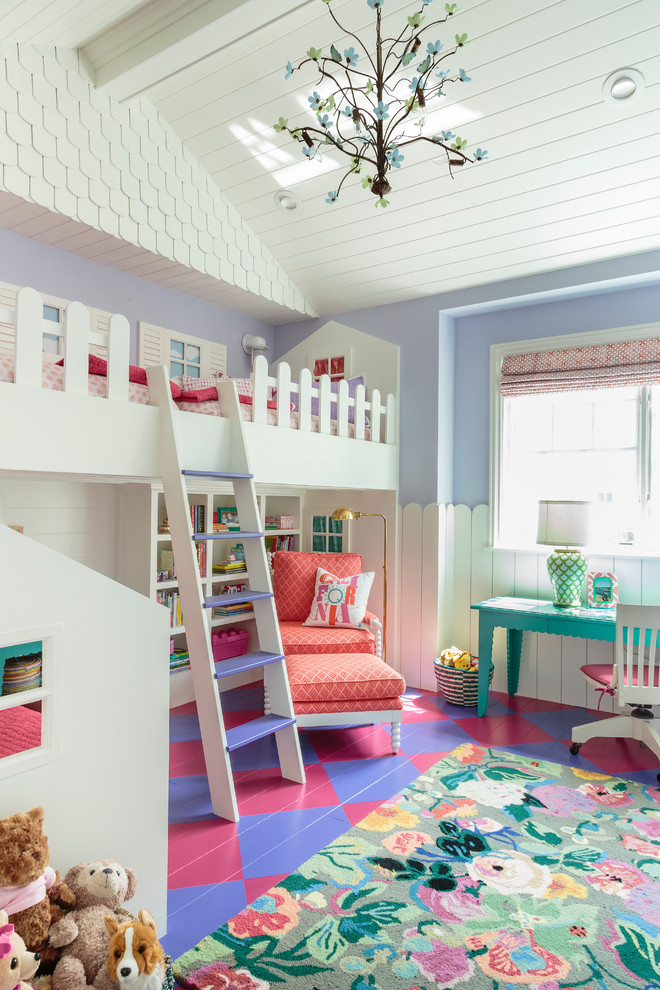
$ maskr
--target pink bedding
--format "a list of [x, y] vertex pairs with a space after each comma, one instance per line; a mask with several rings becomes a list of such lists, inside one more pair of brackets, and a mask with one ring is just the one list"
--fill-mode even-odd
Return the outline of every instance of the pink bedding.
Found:
[[[64, 391], [64, 367], [51, 363], [44, 363], [42, 370], [42, 388]], [[177, 406], [183, 411], [212, 416], [221, 416], [218, 400], [210, 400], [198, 403], [176, 402]], [[107, 378], [96, 375], [88, 375], [88, 395], [105, 398], [107, 394]], [[14, 356], [0, 353], [0, 382], [14, 382]], [[147, 386], [129, 382], [129, 401], [149, 406], [149, 394]], [[252, 405], [242, 403], [240, 407], [242, 419], [246, 421], [252, 421]], [[266, 421], [267, 425], [277, 425], [277, 410], [266, 409]], [[290, 427], [298, 430], [298, 412], [293, 410], [290, 414]], [[311, 432], [319, 433], [319, 416], [311, 416]], [[331, 435], [337, 435], [337, 423], [334, 419], [331, 423]], [[348, 437], [354, 437], [354, 424], [348, 423]], [[369, 429], [365, 427], [365, 438], [369, 440]]]

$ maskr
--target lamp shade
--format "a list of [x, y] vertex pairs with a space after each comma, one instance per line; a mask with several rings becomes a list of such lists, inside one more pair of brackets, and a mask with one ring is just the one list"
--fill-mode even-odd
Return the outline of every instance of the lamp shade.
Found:
[[537, 544], [566, 547], [588, 545], [590, 540], [591, 520], [591, 502], [585, 501], [563, 501], [539, 500]]

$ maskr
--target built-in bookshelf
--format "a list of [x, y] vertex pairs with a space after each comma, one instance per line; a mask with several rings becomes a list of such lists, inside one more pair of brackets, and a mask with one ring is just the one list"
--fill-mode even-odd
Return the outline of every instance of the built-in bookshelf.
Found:
[[[118, 498], [118, 549], [117, 564], [118, 580], [153, 598], [170, 611], [171, 653], [171, 705], [181, 704], [192, 699], [192, 683], [187, 663], [184, 615], [181, 608], [176, 570], [162, 489], [156, 484], [123, 486]], [[202, 542], [197, 545], [200, 579], [203, 597], [250, 588], [250, 575], [241, 557], [242, 547], [239, 539]], [[301, 549], [303, 492], [258, 491], [257, 496], [267, 551]], [[188, 491], [193, 532], [211, 532], [214, 527], [226, 525], [229, 533], [240, 528], [232, 488], [208, 485]], [[211, 610], [211, 628], [232, 626], [250, 631], [249, 649], [257, 648], [252, 607], [236, 605]]]

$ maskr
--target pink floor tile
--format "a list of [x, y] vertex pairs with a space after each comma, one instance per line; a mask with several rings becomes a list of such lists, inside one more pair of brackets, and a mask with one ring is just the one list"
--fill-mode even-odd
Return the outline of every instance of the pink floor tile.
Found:
[[[579, 755], [593, 764], [605, 773], [616, 775], [617, 774], [648, 770], [660, 770], [658, 758], [648, 747], [642, 748], [637, 740], [601, 737], [592, 739], [582, 744]], [[570, 746], [571, 740], [563, 740], [566, 746]]]
[[174, 716], [190, 714], [196, 714], [197, 709], [195, 702], [191, 702], [171, 709], [170, 712], [170, 716]]
[[178, 889], [183, 887], [208, 885], [242, 877], [240, 847], [235, 824], [218, 819], [171, 827], [169, 835], [169, 856], [168, 889]]
[[321, 764], [313, 764], [306, 767], [306, 783], [302, 784], [282, 778], [279, 768], [264, 769], [257, 771], [235, 772], [234, 778], [240, 815], [264, 814], [297, 808], [334, 806], [340, 802], [326, 772]]
[[381, 800], [373, 800], [373, 801], [350, 803], [342, 805], [343, 810], [346, 815], [351, 826], [359, 822], [383, 803]]
[[543, 701], [517, 695], [511, 698], [506, 692], [490, 692], [490, 697], [494, 697], [513, 711], [520, 713], [531, 712], [554, 711], [574, 707], [569, 705], [557, 702]]
[[411, 763], [422, 773], [423, 773], [429, 769], [446, 756], [452, 750], [448, 750], [443, 752], [429, 753], [425, 753], [416, 755], [412, 755], [408, 757]]
[[524, 744], [550, 741], [554, 738], [542, 730], [521, 715], [517, 714], [478, 718], [458, 719], [454, 722], [473, 738], [482, 745], [495, 746]]
[[321, 761], [366, 760], [392, 754], [391, 739], [389, 728], [381, 725], [369, 725], [367, 726], [345, 728], [340, 731], [322, 729], [309, 731], [308, 735], [316, 753]]
[[449, 716], [439, 710], [431, 699], [424, 698], [414, 699], [404, 699], [404, 721], [407, 723], [418, 721], [428, 721], [435, 720], [440, 721], [449, 720]]
[[223, 712], [225, 728], [230, 729], [247, 722], [252, 721], [263, 716], [263, 708], [256, 710], [236, 710], [238, 711], [227, 710]]
[[170, 744], [170, 778], [174, 777], [205, 774], [206, 768], [201, 740], [185, 740], [187, 741], [174, 742]]
[[244, 883], [247, 903], [249, 904], [272, 887], [276, 885], [288, 875], [286, 873], [272, 876], [253, 878], [245, 878]]

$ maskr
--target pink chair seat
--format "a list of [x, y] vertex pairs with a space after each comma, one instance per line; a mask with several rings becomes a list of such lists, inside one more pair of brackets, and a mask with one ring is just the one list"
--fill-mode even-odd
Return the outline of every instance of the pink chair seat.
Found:
[[[581, 670], [585, 677], [596, 684], [606, 688], [611, 686], [614, 675], [614, 666], [610, 664], [588, 664], [582, 666]], [[654, 671], [654, 686], [658, 688], [660, 681], [660, 671], [657, 666]], [[633, 671], [632, 680], [632, 685], [637, 687], [638, 681], [636, 671]], [[648, 687], [648, 669], [645, 668], [643, 686]]]
[[[286, 657], [287, 670], [294, 710], [298, 713], [298, 703], [320, 705], [323, 711], [358, 711], [371, 708], [376, 700], [387, 699], [387, 708], [402, 708], [401, 697], [406, 687], [404, 678], [386, 663], [373, 655], [362, 653], [322, 653], [309, 655], [292, 655]], [[327, 703], [340, 703], [349, 707], [327, 709]]]
[[374, 642], [374, 634], [368, 629], [358, 629], [351, 627], [327, 627], [307, 626], [295, 621], [283, 621], [279, 625], [285, 656], [297, 654], [341, 654], [356, 653], [373, 655], [375, 651]]

